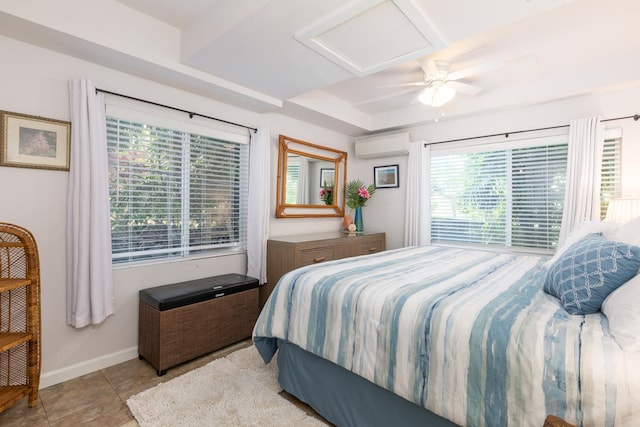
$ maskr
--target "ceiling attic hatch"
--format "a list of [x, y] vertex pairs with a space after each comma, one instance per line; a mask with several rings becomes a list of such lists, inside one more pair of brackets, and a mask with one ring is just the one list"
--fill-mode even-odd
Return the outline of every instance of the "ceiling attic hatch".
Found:
[[445, 47], [446, 43], [421, 12], [413, 4], [410, 0], [364, 0], [350, 4], [330, 15], [324, 17], [294, 35], [296, 39], [322, 55], [356, 75], [361, 77], [399, 63], [415, 59]]

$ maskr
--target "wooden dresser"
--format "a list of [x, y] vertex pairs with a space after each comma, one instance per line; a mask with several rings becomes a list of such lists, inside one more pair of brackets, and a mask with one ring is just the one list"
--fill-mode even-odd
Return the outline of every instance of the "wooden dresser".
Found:
[[260, 306], [262, 307], [281, 276], [290, 271], [306, 265], [384, 251], [386, 244], [386, 233], [360, 233], [353, 235], [341, 232], [315, 234], [297, 235], [270, 238], [267, 243], [267, 285], [260, 287]]

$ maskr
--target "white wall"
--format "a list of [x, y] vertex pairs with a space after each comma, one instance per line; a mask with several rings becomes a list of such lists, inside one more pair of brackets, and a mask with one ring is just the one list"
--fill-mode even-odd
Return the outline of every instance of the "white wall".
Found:
[[[137, 356], [137, 311], [138, 291], [147, 287], [224, 273], [244, 273], [246, 262], [245, 256], [226, 256], [119, 269], [115, 271], [116, 314], [101, 325], [77, 330], [65, 325], [65, 237], [67, 172], [0, 167], [0, 220], [24, 226], [35, 234], [40, 251], [42, 286], [43, 360], [41, 385], [45, 386], [123, 361]], [[379, 189], [363, 211], [365, 230], [387, 232], [387, 248], [401, 247], [403, 239], [407, 157], [403, 156], [384, 159], [362, 160], [355, 158], [352, 139], [344, 135], [276, 114], [259, 115], [123, 73], [0, 36], [0, 51], [4, 59], [0, 72], [0, 109], [69, 121], [67, 81], [79, 77], [93, 80], [98, 87], [253, 126], [268, 126], [271, 132], [273, 173], [270, 178], [273, 190], [276, 184], [277, 138], [280, 134], [348, 151], [347, 179], [360, 178], [368, 184], [373, 183], [373, 167], [394, 164], [400, 165], [400, 188]], [[415, 139], [434, 141], [565, 124], [571, 119], [599, 114], [606, 118], [636, 113], [640, 90], [634, 89], [601, 94], [551, 103], [541, 106], [417, 127], [413, 130]], [[623, 126], [623, 195], [640, 194], [640, 171], [636, 166], [640, 153], [640, 122], [626, 121], [608, 122], [607, 127]], [[271, 236], [337, 230], [342, 222], [339, 218], [310, 219], [276, 219], [271, 217]], [[275, 192], [271, 196], [271, 212], [275, 211]]]
[[[68, 172], [5, 167], [0, 167], [0, 221], [12, 223], [26, 227], [34, 233], [39, 247], [42, 284], [42, 318], [43, 348], [41, 386], [46, 386], [132, 358], [137, 356], [138, 290], [148, 287], [224, 273], [245, 273], [246, 259], [244, 255], [204, 258], [138, 267], [119, 268], [114, 272], [116, 305], [116, 314], [99, 326], [76, 330], [66, 325], [65, 308], [65, 236], [67, 185]], [[273, 171], [270, 178], [274, 190], [276, 183], [277, 138], [281, 134], [340, 149], [348, 147], [351, 139], [344, 135], [275, 114], [260, 115], [116, 71], [0, 36], [0, 51], [4, 62], [0, 70], [0, 109], [69, 121], [68, 80], [72, 78], [86, 78], [94, 81], [97, 87], [252, 126], [270, 127]], [[314, 219], [276, 219], [272, 217], [271, 232], [273, 236], [314, 231], [334, 231], [342, 224], [339, 218]], [[275, 190], [271, 197], [271, 212], [275, 212]]]
[[[386, 232], [386, 249], [393, 249], [402, 247], [404, 238], [404, 215], [406, 199], [406, 188], [407, 156], [394, 156], [394, 157], [352, 161], [349, 166], [350, 168], [348, 180], [359, 178], [368, 186], [374, 183], [374, 167], [399, 164], [399, 188], [377, 188], [375, 193], [362, 210], [364, 230], [368, 232]], [[353, 212], [347, 207], [347, 213], [353, 217]], [[355, 157], [355, 153], [349, 155]]]
[[[441, 122], [413, 128], [414, 140], [434, 142], [493, 134], [561, 125], [567, 125], [572, 119], [600, 115], [603, 119], [633, 115], [640, 112], [637, 100], [640, 99], [640, 88], [613, 91], [558, 101], [534, 107], [521, 108], [510, 111]], [[373, 182], [373, 167], [391, 164], [399, 164], [400, 182], [400, 189], [379, 189], [363, 210], [365, 229], [387, 231], [387, 249], [402, 247], [404, 235], [404, 216], [407, 156], [398, 157], [355, 161], [350, 163], [349, 176], [359, 176], [368, 184]], [[622, 155], [622, 196], [640, 196], [640, 169], [637, 164], [640, 159], [640, 121], [626, 120], [605, 122], [605, 128], [621, 127], [623, 132]]]

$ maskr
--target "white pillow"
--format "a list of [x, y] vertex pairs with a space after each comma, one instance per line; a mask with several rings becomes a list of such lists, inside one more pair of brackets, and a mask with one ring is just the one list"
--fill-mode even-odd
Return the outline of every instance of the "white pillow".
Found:
[[610, 330], [617, 343], [621, 346], [623, 350], [631, 352], [636, 352], [640, 351], [640, 275], [636, 275], [609, 295], [604, 301], [601, 310], [605, 314], [608, 319]]
[[590, 234], [597, 233], [601, 233], [609, 240], [617, 240], [609, 237], [609, 234], [613, 233], [620, 225], [620, 224], [612, 222], [588, 221], [589, 222], [584, 222], [573, 229], [565, 239], [563, 243], [557, 248], [555, 253], [551, 259], [544, 263], [544, 267], [548, 269], [555, 263], [568, 248]]
[[640, 216], [627, 222], [614, 229], [609, 232], [604, 232], [607, 239], [612, 240], [618, 241], [638, 246], [640, 246]]

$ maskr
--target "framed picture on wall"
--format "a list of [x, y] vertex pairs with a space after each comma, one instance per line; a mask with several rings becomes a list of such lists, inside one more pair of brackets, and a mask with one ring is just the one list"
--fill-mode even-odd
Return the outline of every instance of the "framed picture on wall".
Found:
[[399, 187], [399, 177], [398, 173], [399, 169], [399, 165], [397, 164], [395, 165], [390, 165], [374, 167], [374, 182], [375, 188], [395, 188]]
[[5, 111], [0, 111], [0, 132], [2, 144], [0, 148], [0, 166], [22, 167], [68, 171], [70, 166], [70, 152], [71, 122]]
[[320, 171], [320, 187], [322, 188], [329, 187], [333, 187], [334, 185], [335, 170], [332, 168], [321, 168]]

